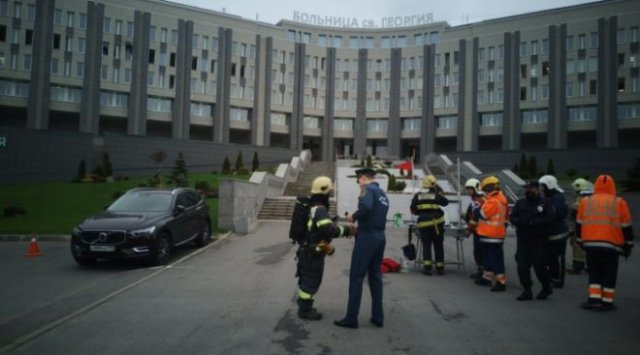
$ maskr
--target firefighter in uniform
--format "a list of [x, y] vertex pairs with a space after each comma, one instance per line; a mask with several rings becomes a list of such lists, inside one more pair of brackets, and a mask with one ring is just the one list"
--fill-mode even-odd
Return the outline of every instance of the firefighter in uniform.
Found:
[[532, 266], [539, 281], [543, 288], [536, 297], [539, 300], [545, 300], [553, 293], [549, 273], [547, 267], [547, 225], [552, 217], [550, 209], [545, 200], [540, 195], [538, 181], [530, 181], [525, 186], [525, 197], [517, 201], [510, 214], [510, 222], [516, 227], [517, 243], [516, 259], [519, 279], [524, 291], [517, 297], [517, 301], [533, 300], [532, 287], [532, 282], [530, 270]]
[[626, 201], [616, 195], [616, 188], [613, 179], [607, 175], [601, 175], [596, 179], [594, 194], [582, 199], [578, 209], [576, 221], [576, 231], [578, 235], [578, 242], [582, 244], [586, 252], [586, 258], [589, 277], [589, 300], [581, 305], [583, 309], [606, 311], [615, 310], [614, 300], [617, 277], [619, 253], [626, 258], [630, 256], [633, 245], [633, 235], [630, 212]]
[[467, 225], [467, 235], [473, 235], [473, 255], [477, 268], [477, 272], [469, 276], [473, 279], [481, 279], [483, 274], [482, 261], [482, 249], [477, 232], [478, 219], [473, 216], [473, 207], [479, 207], [484, 203], [486, 199], [480, 187], [481, 183], [478, 179], [472, 178], [466, 181], [465, 186], [466, 193], [471, 199], [471, 201], [464, 216], [464, 219]]
[[549, 237], [548, 254], [548, 265], [551, 278], [552, 286], [556, 288], [562, 288], [564, 285], [566, 264], [565, 259], [567, 241], [569, 234], [569, 229], [566, 221], [569, 211], [563, 191], [558, 185], [557, 179], [551, 175], [544, 175], [538, 181], [543, 190], [544, 196], [548, 202], [551, 209], [552, 218], [547, 227]]
[[298, 311], [298, 316], [303, 319], [312, 320], [320, 320], [323, 316], [313, 306], [315, 294], [318, 290], [322, 280], [325, 255], [333, 255], [334, 249], [330, 243], [333, 238], [344, 236], [350, 236], [355, 234], [355, 228], [350, 225], [337, 225], [329, 216], [329, 195], [332, 189], [332, 182], [330, 178], [325, 176], [319, 176], [312, 183], [311, 189], [309, 218], [307, 224], [308, 232], [297, 253], [298, 261], [298, 293], [297, 297]]
[[572, 184], [574, 191], [575, 200], [571, 208], [570, 213], [571, 219], [573, 223], [573, 231], [571, 231], [570, 244], [572, 248], [572, 253], [573, 259], [572, 264], [572, 268], [567, 269], [567, 274], [577, 275], [581, 273], [581, 271], [585, 269], [586, 256], [584, 251], [577, 241], [577, 234], [575, 226], [575, 220], [577, 215], [577, 211], [580, 204], [581, 199], [585, 197], [593, 194], [593, 184], [582, 178], [577, 178]]
[[433, 262], [431, 248], [432, 243], [435, 255], [435, 267], [438, 275], [444, 275], [444, 249], [443, 245], [444, 239], [444, 211], [440, 208], [448, 205], [449, 201], [444, 196], [438, 192], [436, 178], [432, 175], [427, 175], [422, 182], [422, 186], [425, 191], [419, 192], [415, 194], [411, 202], [410, 209], [413, 215], [418, 215], [417, 226], [420, 234], [423, 248], [423, 274], [430, 276], [432, 275]]
[[499, 188], [499, 179], [493, 175], [482, 179], [481, 188], [486, 195], [486, 200], [482, 206], [477, 206], [473, 207], [474, 216], [478, 219], [477, 233], [479, 237], [482, 248], [484, 273], [482, 278], [475, 281], [476, 285], [486, 286], [490, 286], [495, 277], [495, 283], [491, 289], [492, 292], [502, 292], [506, 290], [506, 278], [504, 261], [503, 244], [506, 234], [506, 225], [508, 213], [508, 206], [507, 199]]
[[354, 329], [358, 327], [358, 316], [361, 302], [364, 277], [368, 276], [369, 287], [372, 300], [371, 304], [372, 310], [370, 322], [377, 327], [383, 327], [384, 318], [382, 301], [383, 293], [382, 276], [380, 267], [383, 257], [386, 243], [385, 238], [385, 229], [389, 204], [387, 196], [374, 180], [375, 172], [369, 168], [364, 168], [356, 171], [357, 181], [361, 188], [361, 192], [358, 201], [358, 208], [356, 212], [347, 215], [347, 221], [352, 222], [357, 222], [357, 232], [350, 267], [348, 307], [346, 316], [341, 320], [333, 321], [336, 326]]

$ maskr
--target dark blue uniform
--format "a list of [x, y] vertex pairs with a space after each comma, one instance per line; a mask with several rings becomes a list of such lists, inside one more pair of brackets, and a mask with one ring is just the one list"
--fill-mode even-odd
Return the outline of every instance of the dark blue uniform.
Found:
[[382, 276], [380, 268], [386, 243], [384, 233], [389, 205], [387, 196], [380, 188], [377, 183], [373, 182], [364, 187], [358, 200], [358, 209], [353, 215], [353, 219], [359, 224], [351, 260], [349, 290], [349, 296], [347, 314], [345, 320], [356, 325], [360, 308], [364, 278], [368, 273], [369, 286], [372, 299], [372, 320], [379, 324], [383, 324], [383, 314], [382, 299], [383, 295], [382, 282]]
[[549, 271], [551, 276], [552, 282], [555, 287], [563, 287], [565, 277], [565, 258], [567, 242], [569, 235], [569, 229], [566, 221], [569, 213], [569, 209], [563, 194], [555, 190], [546, 190], [545, 193], [546, 202], [550, 205], [552, 217], [547, 226], [549, 238], [548, 247], [549, 256], [548, 254]]

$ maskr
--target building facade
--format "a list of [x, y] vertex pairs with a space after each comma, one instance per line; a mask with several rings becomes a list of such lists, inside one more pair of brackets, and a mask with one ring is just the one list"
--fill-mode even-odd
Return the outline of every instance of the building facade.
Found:
[[639, 3], [634, 0], [612, 0], [508, 17], [453, 27], [444, 22], [402, 28], [366, 29], [313, 26], [284, 20], [275, 25], [243, 19], [237, 16], [156, 0], [127, 1], [123, 0], [0, 0], [0, 127], [169, 138], [292, 149], [311, 149], [316, 159], [331, 160], [340, 155], [423, 156], [432, 152], [516, 151], [548, 149], [640, 148]]

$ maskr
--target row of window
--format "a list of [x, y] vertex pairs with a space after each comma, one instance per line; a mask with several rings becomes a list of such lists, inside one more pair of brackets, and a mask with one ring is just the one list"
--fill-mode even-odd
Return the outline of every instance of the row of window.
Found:
[[[403, 48], [409, 45], [407, 35], [385, 36], [381, 36], [380, 41], [376, 47], [376, 38], [372, 36], [358, 36], [354, 35], [349, 37], [348, 48], [355, 49], [359, 49], [364, 48], [368, 49], [377, 48]], [[318, 46], [339, 48], [343, 47], [344, 41], [342, 35], [337, 35], [317, 34], [316, 38]], [[440, 33], [436, 31], [413, 34], [413, 46], [440, 43]], [[308, 44], [311, 42], [312, 33], [293, 30], [288, 30], [287, 35], [288, 40]]]

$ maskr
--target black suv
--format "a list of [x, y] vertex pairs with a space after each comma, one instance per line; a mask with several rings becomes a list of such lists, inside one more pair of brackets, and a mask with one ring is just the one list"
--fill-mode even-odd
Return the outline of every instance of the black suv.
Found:
[[209, 206], [199, 193], [189, 188], [178, 188], [171, 190], [147, 188], [137, 188], [128, 191], [101, 213], [86, 220], [74, 228], [71, 240], [71, 252], [76, 262], [82, 265], [90, 265], [95, 263], [97, 259], [118, 258], [149, 258], [155, 265], [166, 265], [170, 260], [172, 248], [193, 241], [198, 246], [204, 246], [210, 241], [211, 233]]

